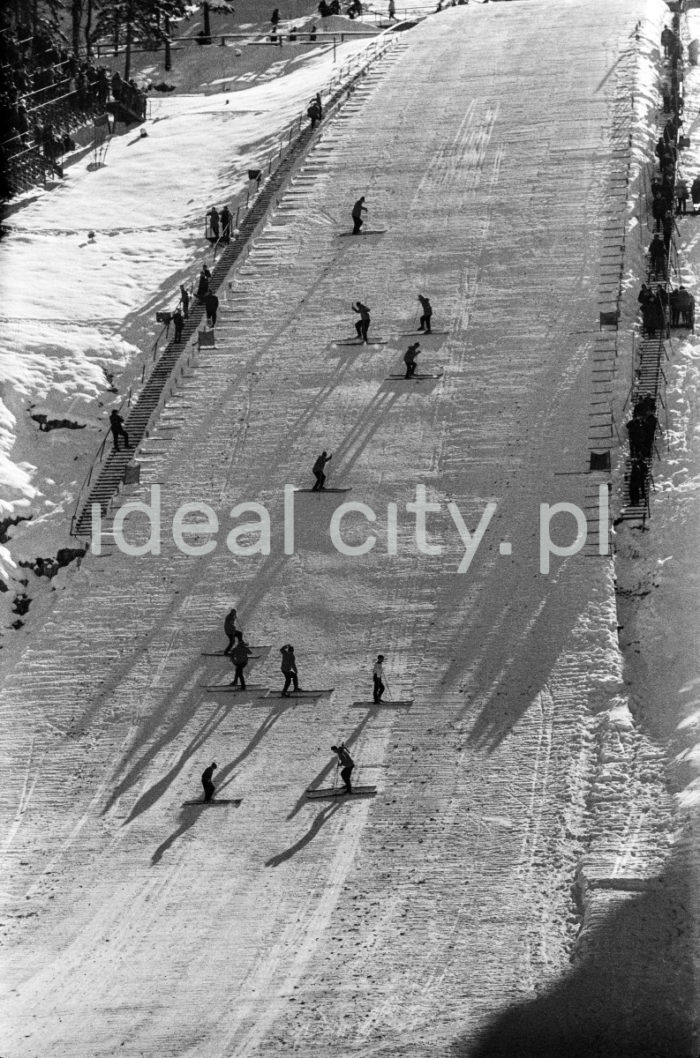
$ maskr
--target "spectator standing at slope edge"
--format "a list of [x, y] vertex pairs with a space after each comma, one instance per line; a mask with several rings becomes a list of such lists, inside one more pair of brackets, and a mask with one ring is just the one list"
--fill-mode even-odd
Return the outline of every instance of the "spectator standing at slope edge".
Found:
[[693, 180], [691, 187], [691, 197], [693, 204], [694, 212], [697, 212], [697, 207], [700, 203], [700, 175]]
[[230, 240], [232, 216], [227, 205], [224, 205], [220, 215], [221, 229], [221, 241], [228, 244]]
[[112, 434], [114, 449], [119, 452], [119, 438], [123, 436], [125, 443], [125, 449], [130, 448], [128, 435], [124, 427], [124, 421], [120, 414], [114, 408], [110, 414], [110, 429]]
[[220, 218], [219, 213], [215, 206], [212, 206], [208, 214], [210, 226], [210, 241], [218, 241], [220, 230]]
[[204, 300], [207, 317], [207, 322], [213, 327], [215, 326], [217, 317], [217, 312], [219, 304], [219, 300], [217, 296], [214, 292], [211, 291], [206, 294]]
[[179, 306], [178, 305], [173, 313], [172, 319], [174, 326], [174, 342], [179, 343], [182, 339], [182, 335], [184, 324], [183, 316]]
[[197, 299], [201, 302], [203, 302], [209, 290], [209, 281], [211, 277], [211, 273], [206, 264], [204, 264], [200, 273], [196, 294]]
[[180, 284], [180, 290], [182, 309], [182, 314], [185, 320], [188, 319], [189, 313], [189, 304], [190, 296], [184, 284]]

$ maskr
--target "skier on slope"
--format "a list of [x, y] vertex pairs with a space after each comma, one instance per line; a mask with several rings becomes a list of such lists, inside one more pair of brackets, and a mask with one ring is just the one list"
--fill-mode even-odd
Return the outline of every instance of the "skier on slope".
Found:
[[294, 692], [299, 692], [298, 675], [294, 651], [294, 647], [290, 644], [286, 644], [281, 648], [280, 652], [282, 656], [281, 666], [281, 670], [285, 678], [284, 686], [281, 693], [283, 697], [289, 697], [289, 687], [293, 685]]
[[373, 668], [373, 702], [376, 704], [381, 702], [382, 696], [386, 688], [383, 679], [384, 675], [383, 670], [384, 655], [379, 654]]
[[418, 299], [421, 304], [423, 312], [420, 318], [419, 330], [421, 331], [425, 330], [427, 334], [431, 333], [431, 325], [432, 309], [429, 298], [419, 294]]
[[237, 627], [237, 611], [234, 606], [227, 614], [224, 620], [224, 631], [228, 639], [228, 644], [224, 651], [224, 655], [229, 655], [234, 647], [239, 630]]
[[360, 234], [364, 222], [362, 216], [363, 212], [368, 212], [367, 208], [364, 205], [365, 197], [361, 196], [354, 204], [352, 209], [353, 229], [353, 235]]
[[238, 632], [236, 636], [236, 642], [229, 656], [235, 668], [234, 674], [234, 678], [230, 685], [233, 687], [238, 686], [245, 692], [246, 686], [244, 674], [244, 670], [248, 663], [248, 660], [252, 652], [250, 647], [244, 641], [242, 633]]
[[360, 315], [360, 319], [355, 324], [355, 328], [357, 336], [364, 344], [367, 344], [368, 338], [368, 332], [371, 320], [370, 317], [370, 308], [359, 301], [352, 303], [352, 310]]
[[214, 770], [218, 767], [215, 761], [202, 772], [201, 780], [204, 790], [204, 801], [207, 803], [211, 802], [213, 798], [215, 790], [215, 786], [212, 779]]
[[421, 352], [419, 343], [413, 343], [408, 348], [403, 358], [406, 366], [406, 370], [405, 379], [409, 379], [414, 376], [416, 369], [416, 358]]
[[340, 777], [344, 784], [346, 794], [352, 794], [351, 776], [354, 768], [354, 762], [345, 744], [343, 743], [339, 746], [331, 746], [331, 750], [338, 756], [338, 765], [341, 766]]
[[329, 456], [325, 450], [319, 455], [312, 468], [312, 472], [317, 479], [311, 491], [320, 491], [324, 489], [326, 477], [324, 472], [325, 466], [332, 458], [332, 452]]

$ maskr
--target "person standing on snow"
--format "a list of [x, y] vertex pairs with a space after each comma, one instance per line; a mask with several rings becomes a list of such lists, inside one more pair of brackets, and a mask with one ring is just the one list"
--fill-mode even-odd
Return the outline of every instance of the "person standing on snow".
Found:
[[339, 746], [331, 746], [331, 750], [338, 756], [338, 764], [341, 768], [340, 773], [340, 778], [344, 785], [346, 794], [352, 794], [351, 776], [354, 768], [354, 762], [345, 744], [343, 743]]
[[384, 655], [379, 654], [373, 668], [373, 701], [375, 704], [379, 703], [386, 688], [383, 679], [383, 667]]
[[236, 640], [238, 634], [242, 634], [237, 627], [237, 611], [234, 606], [227, 614], [224, 620], [224, 631], [228, 638], [228, 644], [224, 651], [224, 655], [229, 655], [235, 644]]
[[112, 434], [114, 449], [119, 452], [119, 438], [123, 436], [125, 443], [125, 448], [128, 449], [130, 448], [128, 435], [124, 427], [124, 421], [120, 414], [114, 408], [110, 414], [110, 429]]
[[365, 344], [367, 344], [367, 337], [370, 324], [370, 309], [360, 301], [355, 302], [357, 303], [352, 303], [352, 311], [360, 314], [360, 318], [355, 324], [355, 328], [358, 338]]
[[432, 309], [429, 298], [419, 295], [418, 294], [418, 299], [421, 304], [423, 312], [420, 318], [419, 329], [421, 331], [425, 330], [427, 334], [431, 333], [431, 323]]
[[416, 357], [421, 353], [419, 343], [413, 343], [409, 347], [404, 355], [404, 362], [406, 366], [406, 370], [405, 379], [409, 379], [414, 376], [416, 369]]
[[282, 656], [281, 665], [281, 670], [285, 678], [285, 682], [281, 695], [284, 697], [289, 697], [289, 687], [293, 685], [294, 692], [299, 692], [298, 675], [294, 652], [294, 648], [291, 644], [287, 644], [281, 648], [280, 652]]
[[213, 798], [215, 790], [215, 786], [212, 780], [213, 773], [217, 766], [216, 761], [206, 768], [202, 774], [201, 779], [204, 791], [204, 799], [205, 803], [211, 802]]
[[325, 466], [332, 458], [332, 454], [328, 455], [325, 450], [319, 455], [312, 468], [312, 472], [316, 479], [312, 491], [320, 491], [324, 489], [326, 477], [324, 472]]
[[353, 234], [359, 234], [364, 222], [362, 218], [362, 212], [368, 212], [366, 207], [364, 205], [365, 197], [361, 196], [355, 203], [352, 210], [353, 228]]
[[234, 674], [234, 678], [230, 685], [233, 687], [240, 685], [241, 690], [245, 691], [246, 687], [244, 675], [244, 670], [248, 663], [248, 660], [252, 652], [250, 647], [245, 643], [242, 633], [238, 632], [236, 636], [236, 642], [230, 654], [230, 657], [235, 669]]

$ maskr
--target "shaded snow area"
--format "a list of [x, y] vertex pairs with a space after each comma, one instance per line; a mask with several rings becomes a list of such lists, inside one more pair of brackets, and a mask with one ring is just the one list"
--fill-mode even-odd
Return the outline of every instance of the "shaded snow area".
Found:
[[[697, 570], [698, 342], [674, 338], [667, 366], [668, 448], [659, 453], [649, 530], [607, 526], [622, 506], [622, 454], [613, 428], [623, 431], [647, 221], [638, 204], [658, 132], [659, 36], [669, 12], [662, 0], [534, 0], [453, 7], [404, 32], [322, 123], [242, 260], [221, 283], [214, 345], [190, 346], [190, 364], [135, 458], [141, 479], [124, 487], [87, 555], [37, 595], [4, 663], [1, 693], [4, 848], [2, 1058], [377, 1056], [421, 1058], [696, 1058], [694, 821], [698, 758]], [[201, 220], [329, 73], [323, 58], [303, 72], [232, 97], [168, 97], [142, 140], [113, 142], [105, 170], [70, 172], [64, 186], [15, 212], [4, 254], [8, 334], [4, 418], [10, 513], [33, 513], [8, 546], [65, 542], [65, 513], [88, 456], [104, 432], [105, 408], [119, 403], [156, 334], [153, 318], [206, 256]], [[222, 618], [232, 605], [253, 651], [245, 694], [230, 691]], [[687, 284], [697, 290], [696, 218], [680, 218], [680, 266]], [[601, 333], [598, 309], [611, 298], [610, 256], [623, 283], [620, 331]], [[304, 696], [281, 698], [280, 646], [293, 643]], [[85, 431], [34, 432], [27, 406], [85, 423]], [[333, 747], [344, 740], [353, 758], [355, 796], [341, 795]], [[349, 492], [310, 493], [312, 462], [328, 450], [328, 486]], [[385, 654], [386, 704], [372, 705], [372, 662]], [[353, 344], [357, 300], [372, 309], [368, 345]], [[349, 236], [351, 204], [363, 194], [369, 235]], [[419, 294], [432, 299], [432, 335], [417, 335]], [[590, 452], [612, 444], [612, 472], [590, 472]], [[200, 774], [215, 761], [216, 801], [203, 806]], [[403, 381], [405, 349], [419, 340], [418, 380]], [[688, 120], [700, 109], [700, 74], [688, 71]]]

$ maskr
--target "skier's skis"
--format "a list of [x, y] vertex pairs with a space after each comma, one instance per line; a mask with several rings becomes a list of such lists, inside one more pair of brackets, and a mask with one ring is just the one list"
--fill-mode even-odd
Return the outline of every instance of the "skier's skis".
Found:
[[242, 799], [212, 799], [211, 801], [207, 802], [202, 799], [197, 800], [190, 800], [183, 802], [183, 806], [196, 806], [203, 807], [226, 806], [232, 805], [237, 807], [242, 803]]
[[307, 488], [296, 488], [294, 491], [298, 493], [343, 493], [351, 491], [351, 487], [336, 488], [334, 487], [325, 487], [321, 489], [315, 489], [311, 487]]
[[348, 237], [356, 235], [373, 235], [386, 233], [387, 229], [365, 229], [357, 233], [350, 231], [339, 232], [336, 237]]
[[399, 337], [416, 336], [422, 336], [429, 337], [433, 335], [437, 335], [441, 336], [448, 335], [450, 332], [446, 330], [433, 330], [429, 331], [421, 330], [417, 330], [409, 332], [400, 332]]
[[266, 689], [263, 685], [247, 684], [245, 690], [239, 686], [233, 686], [230, 684], [215, 684], [213, 685], [202, 685], [205, 690], [210, 691], [214, 691], [222, 693], [243, 693], [258, 692]]
[[365, 346], [370, 347], [388, 345], [388, 339], [386, 340], [379, 339], [370, 341], [371, 340], [364, 341], [360, 339], [348, 339], [346, 340], [341, 340], [331, 343], [332, 347], [336, 347], [340, 346], [345, 347], [360, 347]]
[[437, 374], [429, 374], [417, 373], [407, 378], [403, 375], [399, 375], [397, 374], [388, 376], [385, 380], [418, 381], [428, 379], [438, 379], [443, 377], [444, 372], [441, 372]]
[[292, 691], [286, 693], [280, 692], [276, 692], [268, 691], [267, 694], [256, 699], [258, 701], [271, 701], [291, 699], [308, 698], [320, 697], [333, 692], [334, 688]]
[[352, 707], [372, 708], [399, 707], [409, 707], [413, 704], [414, 700], [382, 700], [378, 702], [370, 701], [356, 701], [351, 703]]
[[374, 797], [377, 793], [377, 786], [366, 785], [364, 786], [354, 786], [351, 793], [347, 793], [344, 787], [332, 788], [306, 788], [305, 795], [308, 800], [328, 799], [338, 797], [342, 797], [350, 799], [357, 797]]

